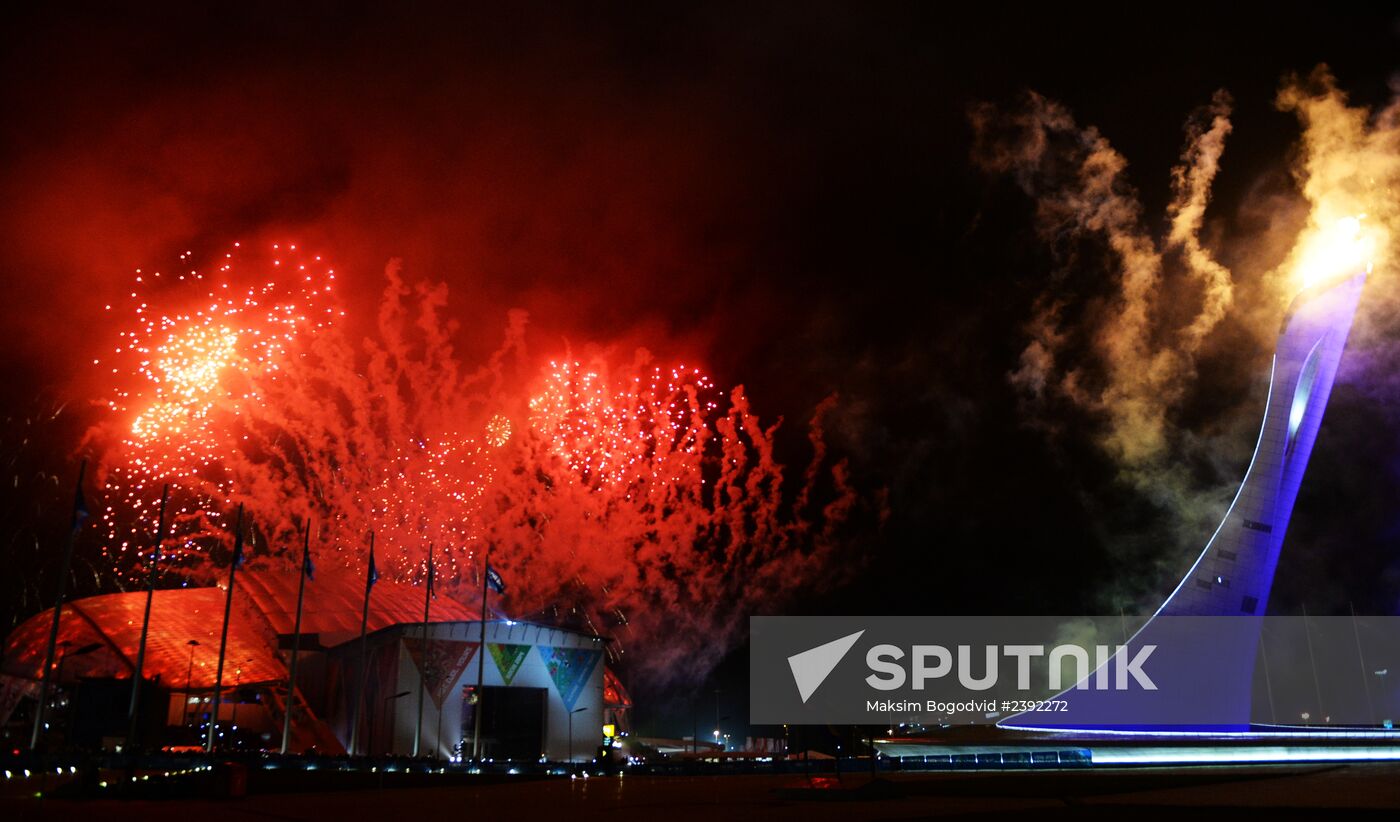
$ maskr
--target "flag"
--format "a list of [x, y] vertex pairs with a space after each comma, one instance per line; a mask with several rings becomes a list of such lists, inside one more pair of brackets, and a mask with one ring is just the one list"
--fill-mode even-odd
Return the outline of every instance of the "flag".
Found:
[[427, 590], [433, 599], [437, 598], [435, 587], [435, 567], [430, 560], [427, 573]]
[[485, 580], [488, 587], [499, 594], [504, 594], [506, 590], [505, 584], [500, 574], [488, 564], [486, 565]]
[[72, 525], [74, 531], [80, 529], [84, 521], [91, 515], [86, 505], [80, 482], [76, 489]]
[[238, 528], [235, 538], [234, 554], [232, 563], [234, 567], [241, 568], [245, 562], [244, 549], [244, 543], [241, 519], [240, 517]]
[[314, 566], [309, 552], [304, 555], [303, 569], [302, 569], [307, 579], [314, 581]]
[[375, 561], [373, 548], [371, 548], [368, 565], [368, 574], [367, 589], [373, 586], [378, 581], [379, 577]]

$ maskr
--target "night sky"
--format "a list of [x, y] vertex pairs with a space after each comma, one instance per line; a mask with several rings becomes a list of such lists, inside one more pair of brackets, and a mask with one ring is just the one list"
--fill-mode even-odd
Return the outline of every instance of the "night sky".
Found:
[[[235, 4], [84, 8], [73, 4], [12, 12], [3, 37], [1, 288], [6, 459], [27, 484], [40, 469], [71, 476], [99, 389], [90, 360], [111, 345], [101, 309], [128, 286], [133, 269], [231, 243], [286, 236], [333, 253], [353, 307], [371, 315], [385, 261], [402, 257], [407, 275], [447, 282], [464, 359], [481, 360], [498, 344], [509, 308], [529, 311], [532, 350], [591, 343], [701, 361], [720, 386], [743, 384], [763, 419], [784, 418], [778, 457], [799, 467], [806, 458], [805, 421], [824, 396], [839, 395], [827, 432], [832, 452], [849, 460], [861, 502], [834, 584], [773, 608], [780, 613], [1105, 613], [1151, 609], [1210, 533], [1180, 534], [1178, 511], [1127, 483], [1100, 443], [1103, 419], [1057, 402], [1033, 406], [1012, 382], [1039, 299], [1053, 281], [1070, 317], [1112, 277], [1112, 262], [1093, 237], [1049, 242], [1037, 224], [1037, 195], [977, 158], [973, 111], [1018, 112], [1032, 91], [1065, 107], [1080, 127], [1094, 126], [1123, 158], [1148, 231], [1160, 236], [1188, 118], [1223, 87], [1233, 98], [1232, 127], [1205, 220], [1204, 240], [1232, 270], [1260, 271], [1282, 260], [1252, 258], [1273, 204], [1298, 199], [1290, 168], [1300, 134], [1299, 118], [1274, 106], [1284, 78], [1327, 64], [1354, 105], [1386, 106], [1396, 81], [1400, 17], [1371, 3], [1352, 13], [1275, 3], [1265, 15], [1236, 10], [1086, 11], [996, 8], [981, 16], [931, 3], [666, 6], [589, 4], [521, 5], [494, 11], [363, 3]], [[1284, 549], [1271, 611], [1396, 613], [1400, 606], [1400, 417], [1383, 392], [1343, 379], [1335, 393]], [[1232, 443], [1189, 471], [1197, 491], [1227, 488], [1242, 475], [1262, 407], [1269, 346], [1230, 314], [1170, 417], [1173, 428]], [[61, 504], [36, 525], [19, 494], [6, 505], [8, 552], [62, 531]], [[740, 646], [716, 674], [737, 715], [746, 673]], [[20, 436], [17, 421], [66, 402], [63, 418]], [[11, 601], [6, 626], [38, 608]]]

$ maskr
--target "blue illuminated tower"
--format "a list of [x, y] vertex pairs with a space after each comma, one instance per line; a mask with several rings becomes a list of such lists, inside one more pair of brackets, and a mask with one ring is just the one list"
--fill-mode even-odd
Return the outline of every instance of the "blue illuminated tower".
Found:
[[[1203, 680], [1191, 692], [1196, 703], [1189, 706], [1192, 717], [1209, 716], [1207, 723], [1173, 721], [1171, 708], [1165, 710], [1146, 695], [1076, 688], [1059, 695], [1072, 706], [1068, 716], [1029, 711], [1003, 720], [1002, 727], [1042, 730], [1174, 729], [1230, 731], [1249, 727], [1251, 688], [1260, 629], [1289, 520], [1326, 407], [1366, 276], [1363, 272], [1321, 283], [1298, 294], [1285, 316], [1273, 360], [1264, 418], [1256, 448], [1242, 483], [1225, 516], [1196, 561], [1155, 614], [1128, 643], [1126, 655], [1150, 643], [1165, 648], [1167, 671], [1188, 670]], [[1177, 626], [1200, 621], [1159, 619], [1159, 617], [1240, 617], [1205, 636], [1186, 639]]]
[[1304, 291], [1294, 301], [1285, 318], [1274, 357], [1265, 417], [1253, 458], [1229, 511], [1193, 566], [1159, 610], [1160, 614], [1211, 616], [1263, 613], [1269, 596], [1285, 532], [1328, 400], [1366, 275], [1360, 274]]

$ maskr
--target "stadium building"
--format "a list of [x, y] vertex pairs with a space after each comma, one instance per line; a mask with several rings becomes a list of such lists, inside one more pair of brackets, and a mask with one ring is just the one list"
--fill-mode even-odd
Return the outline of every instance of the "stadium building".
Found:
[[[486, 621], [485, 654], [481, 650], [482, 621], [476, 612], [444, 596], [432, 601], [430, 622], [423, 624], [423, 589], [382, 580], [374, 585], [367, 620], [364, 687], [360, 688], [360, 633], [365, 581], [361, 575], [324, 569], [306, 587], [294, 687], [288, 689], [288, 664], [293, 645], [298, 575], [252, 567], [237, 574], [228, 634], [218, 728], [224, 746], [279, 751], [287, 708], [293, 711], [288, 751], [344, 754], [354, 738], [358, 754], [413, 754], [416, 738], [420, 755], [470, 759], [479, 721], [481, 756], [496, 759], [564, 761], [592, 758], [605, 733], [624, 733], [632, 703], [624, 687], [604, 663], [606, 638], [555, 626], [499, 619]], [[146, 592], [97, 595], [64, 604], [49, 708], [51, 743], [119, 747], [127, 733], [131, 677], [135, 671]], [[154, 594], [144, 670], [141, 739], [146, 747], [195, 746], [202, 742], [212, 706], [226, 592], [225, 587], [158, 590]], [[5, 647], [0, 715], [13, 738], [37, 692], [53, 613], [50, 609], [27, 620], [13, 632]]]

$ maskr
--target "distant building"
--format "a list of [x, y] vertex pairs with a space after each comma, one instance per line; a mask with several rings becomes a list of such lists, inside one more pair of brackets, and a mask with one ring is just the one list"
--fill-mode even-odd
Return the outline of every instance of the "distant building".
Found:
[[[422, 588], [382, 580], [373, 587], [365, 655], [368, 665], [358, 736], [360, 753], [411, 754], [419, 711], [419, 683], [424, 685], [420, 754], [439, 757], [470, 756], [476, 721], [481, 720], [482, 756], [500, 759], [588, 759], [602, 740], [605, 724], [615, 733], [627, 730], [631, 701], [620, 681], [604, 666], [605, 638], [554, 626], [506, 620], [487, 621], [485, 654], [480, 651], [481, 621], [475, 611], [444, 596], [433, 601], [425, 640]], [[226, 654], [220, 722], [230, 744], [274, 750], [280, 748], [295, 614], [297, 574], [251, 568], [238, 574]], [[360, 670], [359, 631], [365, 581], [359, 575], [325, 569], [306, 585], [290, 750], [343, 753], [348, 745]], [[165, 706], [143, 708], [164, 718], [154, 724], [163, 745], [197, 744], [212, 704], [225, 594], [219, 587], [158, 590], [154, 598], [144, 674]], [[93, 596], [64, 604], [56, 673], [62, 689], [81, 705], [104, 699], [112, 710], [54, 712], [56, 732], [115, 742], [126, 733], [126, 701], [114, 699], [113, 681], [130, 681], [138, 648], [145, 592]], [[13, 631], [4, 650], [2, 720], [8, 721], [17, 704], [36, 693], [52, 617], [52, 610], [34, 616]], [[73, 727], [80, 714], [101, 727]], [[484, 688], [477, 695], [478, 673]]]

